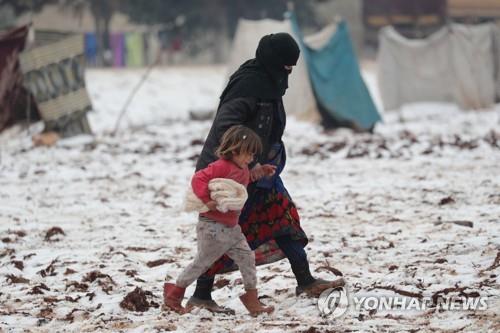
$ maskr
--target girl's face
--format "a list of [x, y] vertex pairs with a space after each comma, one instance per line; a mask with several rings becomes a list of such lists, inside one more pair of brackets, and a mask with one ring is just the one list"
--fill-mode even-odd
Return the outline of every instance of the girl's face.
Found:
[[232, 157], [233, 162], [237, 164], [240, 168], [248, 167], [248, 164], [252, 162], [254, 157], [254, 154], [239, 154], [233, 153], [233, 159]]

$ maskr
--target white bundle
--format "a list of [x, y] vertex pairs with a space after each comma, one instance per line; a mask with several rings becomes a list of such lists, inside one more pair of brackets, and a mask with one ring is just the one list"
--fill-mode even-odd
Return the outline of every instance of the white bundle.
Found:
[[184, 211], [188, 212], [192, 212], [194, 211], [202, 213], [208, 212], [209, 210], [208, 208], [194, 193], [191, 186], [189, 186], [186, 193], [184, 205]]
[[[231, 210], [238, 211], [242, 209], [248, 197], [246, 187], [231, 179], [221, 178], [216, 178], [209, 181], [210, 198], [217, 203], [216, 207], [218, 211], [225, 213]], [[186, 196], [184, 208], [185, 211], [197, 211], [201, 213], [209, 211], [208, 207], [195, 195], [191, 187], [189, 187]]]
[[231, 179], [219, 178], [215, 178], [210, 181], [209, 184], [210, 195], [211, 199], [217, 202], [217, 210], [224, 213], [230, 210], [237, 211], [242, 209], [248, 197], [247, 191], [246, 187], [238, 183]]

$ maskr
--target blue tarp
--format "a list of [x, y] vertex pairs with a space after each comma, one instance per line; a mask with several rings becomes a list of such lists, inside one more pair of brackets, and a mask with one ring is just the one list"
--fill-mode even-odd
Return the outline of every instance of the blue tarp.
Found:
[[353, 122], [355, 126], [364, 129], [371, 129], [376, 122], [382, 120], [361, 75], [356, 55], [353, 48], [346, 22], [339, 23], [335, 33], [327, 43], [320, 49], [312, 49], [305, 44], [294, 13], [289, 15], [294, 33], [299, 42], [303, 56], [306, 62], [309, 76], [319, 108], [337, 123]]
[[97, 63], [97, 41], [95, 33], [85, 33], [85, 37], [84, 41], [85, 45], [85, 57], [88, 65], [94, 65], [94, 67]]

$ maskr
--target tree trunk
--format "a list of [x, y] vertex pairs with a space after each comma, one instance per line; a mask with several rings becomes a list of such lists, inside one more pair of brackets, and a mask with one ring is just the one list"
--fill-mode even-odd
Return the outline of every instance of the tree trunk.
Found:
[[221, 63], [226, 61], [229, 45], [228, 47], [229, 41], [229, 4], [227, 0], [220, 0], [216, 7], [219, 13], [219, 17], [217, 27], [218, 32], [220, 37], [215, 39], [215, 47], [213, 55], [213, 63]]
[[98, 65], [102, 66], [106, 66], [110, 65], [112, 59], [112, 55], [110, 53], [110, 38], [109, 34], [110, 28], [110, 24], [112, 16], [117, 4], [116, 2], [93, 0], [90, 4], [90, 8], [95, 21], [95, 25], [96, 35], [98, 43], [97, 56]]

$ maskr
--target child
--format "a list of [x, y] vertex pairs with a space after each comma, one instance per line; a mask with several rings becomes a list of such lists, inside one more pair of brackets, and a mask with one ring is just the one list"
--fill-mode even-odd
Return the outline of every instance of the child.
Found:
[[[226, 253], [238, 265], [246, 292], [240, 299], [252, 316], [262, 313], [270, 313], [275, 310], [272, 306], [264, 307], [258, 299], [256, 285], [255, 253], [250, 249], [246, 239], [242, 233], [238, 221], [241, 209], [237, 211], [231, 210], [224, 213], [217, 210], [217, 202], [211, 199], [209, 191], [209, 181], [216, 178], [224, 178], [231, 179], [246, 187], [250, 180], [250, 173], [247, 165], [252, 162], [254, 154], [259, 154], [262, 150], [262, 144], [257, 134], [247, 127], [238, 125], [230, 128], [225, 132], [216, 153], [219, 159], [211, 164], [206, 168], [196, 172], [191, 181], [193, 192], [210, 210], [205, 213], [200, 213], [197, 228], [197, 246], [198, 252], [193, 262], [181, 273], [175, 284], [165, 282], [164, 289], [164, 303], [166, 307], [183, 314], [188, 311], [181, 304], [186, 288], [208, 269], [217, 259]], [[268, 175], [272, 175], [274, 170], [268, 168]]]

